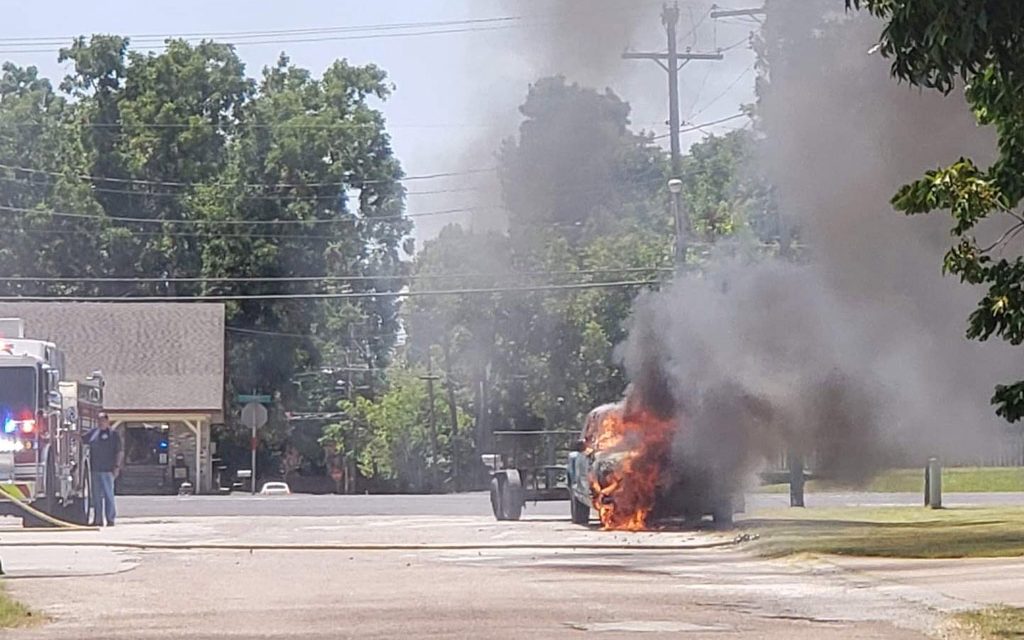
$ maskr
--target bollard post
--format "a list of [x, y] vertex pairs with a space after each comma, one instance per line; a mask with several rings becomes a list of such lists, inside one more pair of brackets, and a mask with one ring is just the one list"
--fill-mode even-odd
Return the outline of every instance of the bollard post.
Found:
[[928, 507], [930, 503], [930, 466], [927, 462], [924, 471], [924, 506]]
[[926, 484], [928, 492], [927, 499], [927, 506], [933, 509], [942, 509], [941, 465], [937, 457], [931, 457], [928, 461], [927, 479]]
[[805, 507], [804, 496], [804, 473], [803, 458], [800, 454], [791, 451], [788, 457], [788, 464], [790, 468], [790, 499], [791, 507], [800, 508]]

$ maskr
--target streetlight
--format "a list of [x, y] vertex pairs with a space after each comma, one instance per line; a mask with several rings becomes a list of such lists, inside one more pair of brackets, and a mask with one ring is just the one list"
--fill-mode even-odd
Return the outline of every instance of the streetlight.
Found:
[[668, 186], [671, 196], [672, 213], [675, 227], [675, 260], [677, 267], [681, 267], [685, 263], [686, 253], [686, 236], [688, 229], [685, 221], [682, 216], [682, 212], [680, 204], [680, 197], [683, 187], [683, 181], [678, 178], [673, 178], [668, 181]]

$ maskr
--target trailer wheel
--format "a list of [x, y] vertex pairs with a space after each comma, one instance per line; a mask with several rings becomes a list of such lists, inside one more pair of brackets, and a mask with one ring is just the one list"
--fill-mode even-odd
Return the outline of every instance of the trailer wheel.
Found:
[[500, 476], [492, 476], [490, 483], [490, 499], [493, 513], [496, 520], [501, 521], [505, 519], [502, 507], [502, 488], [503, 482], [501, 482]]
[[713, 519], [716, 526], [720, 528], [727, 528], [733, 526], [733, 521], [734, 513], [732, 505], [732, 500], [725, 499], [718, 502], [715, 507], [713, 513]]
[[507, 470], [505, 476], [501, 489], [501, 501], [502, 511], [505, 520], [510, 520], [515, 521], [520, 520], [524, 504], [524, 501], [520, 476], [518, 470]]
[[570, 500], [571, 519], [573, 524], [585, 526], [589, 524], [591, 513], [591, 508], [589, 504], [585, 504], [581, 502], [575, 497], [571, 495]]

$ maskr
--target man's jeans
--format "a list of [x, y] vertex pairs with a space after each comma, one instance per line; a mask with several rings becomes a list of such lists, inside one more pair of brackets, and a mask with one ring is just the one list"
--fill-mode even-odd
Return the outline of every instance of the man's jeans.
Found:
[[116, 517], [114, 486], [114, 472], [92, 472], [92, 491], [93, 505], [95, 512], [93, 524], [102, 525], [104, 516], [107, 525], [113, 525]]

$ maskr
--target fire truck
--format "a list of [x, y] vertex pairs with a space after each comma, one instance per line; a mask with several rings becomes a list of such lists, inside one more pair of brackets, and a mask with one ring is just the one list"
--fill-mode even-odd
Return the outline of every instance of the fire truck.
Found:
[[24, 323], [19, 319], [0, 319], [0, 465], [0, 490], [5, 494], [0, 502], [0, 515], [20, 516], [27, 527], [48, 524], [22, 507], [26, 504], [55, 519], [84, 525], [90, 520], [91, 494], [88, 448], [83, 441], [84, 434], [96, 425], [103, 405], [103, 378], [98, 371], [82, 382], [64, 381], [64, 355], [53, 342], [24, 338]]

